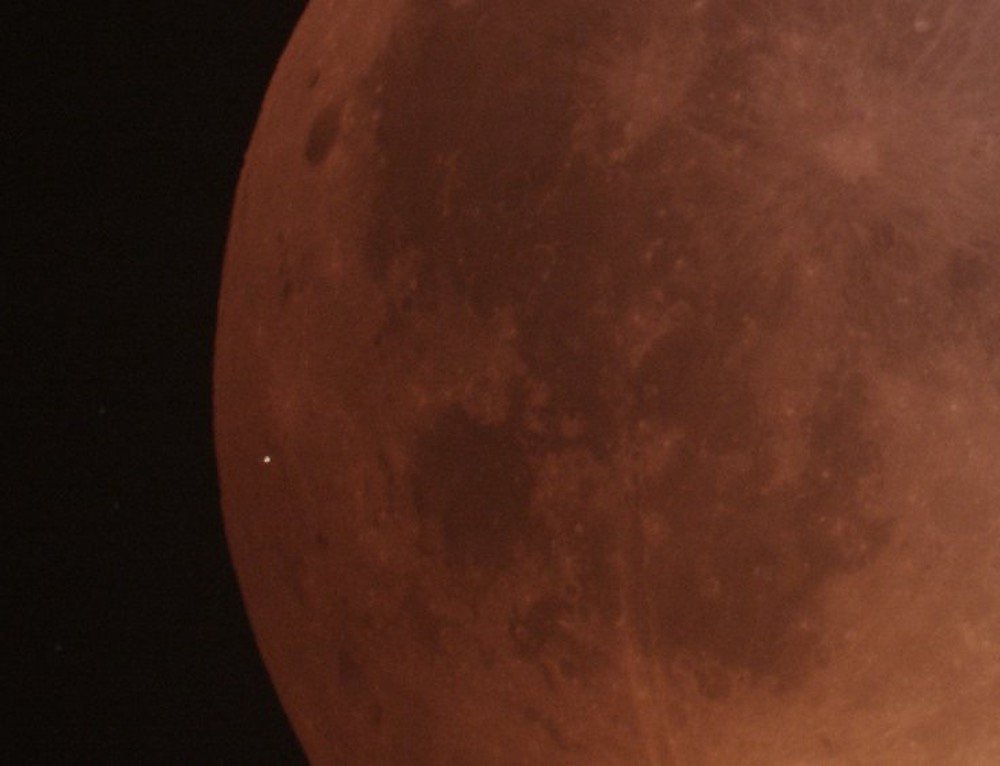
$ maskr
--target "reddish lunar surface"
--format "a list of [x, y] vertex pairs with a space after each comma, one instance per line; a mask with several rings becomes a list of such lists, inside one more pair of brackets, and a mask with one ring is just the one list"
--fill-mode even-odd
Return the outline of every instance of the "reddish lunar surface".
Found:
[[281, 62], [268, 92], [239, 186], [224, 272], [217, 346], [216, 427], [224, 513], [231, 551], [264, 659], [304, 749], [315, 764], [471, 765], [1000, 764], [1000, 0], [774, 2], [699, 0], [312, 0]]

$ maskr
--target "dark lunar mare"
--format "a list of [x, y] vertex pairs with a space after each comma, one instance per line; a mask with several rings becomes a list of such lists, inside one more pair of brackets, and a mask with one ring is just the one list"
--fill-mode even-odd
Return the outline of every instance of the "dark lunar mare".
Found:
[[[715, 230], [741, 195], [719, 159], [686, 173], [672, 159], [693, 147], [676, 125], [657, 126], [621, 163], [607, 159], [607, 148], [622, 142], [623, 125], [587, 101], [581, 62], [601, 66], [603, 52], [638, 45], [651, 18], [642, 5], [617, 2], [506, 2], [460, 6], [419, 0], [363, 86], [379, 114], [376, 136], [381, 164], [365, 255], [371, 276], [386, 287], [395, 261], [415, 258], [416, 280], [393, 309], [386, 329], [405, 337], [414, 316], [435, 316], [445, 296], [460, 295], [484, 322], [506, 308], [517, 310], [517, 353], [552, 396], [536, 414], [546, 427], [532, 430], [522, 427], [528, 398], [523, 381], [510, 392], [515, 407], [501, 426], [481, 424], [457, 405], [441, 412], [437, 422], [417, 438], [412, 483], [417, 514], [441, 534], [448, 564], [457, 570], [508, 566], [519, 543], [538, 547], [541, 509], [531, 507], [534, 473], [545, 455], [581, 446], [610, 472], [621, 506], [605, 510], [606, 522], [573, 545], [584, 572], [578, 596], [546, 595], [525, 614], [511, 614], [511, 639], [516, 656], [540, 663], [549, 646], [568, 675], [586, 664], [561, 625], [595, 606], [609, 624], [628, 609], [644, 652], [695, 666], [705, 692], [723, 695], [732, 674], [792, 683], [818, 658], [816, 635], [807, 615], [827, 582], [871, 561], [887, 544], [891, 525], [871, 519], [863, 499], [880, 462], [877, 446], [866, 433], [867, 393], [848, 351], [803, 421], [807, 434], [805, 468], [793, 481], [772, 492], [773, 438], [746, 371], [756, 361], [743, 346], [748, 324], [767, 334], [787, 319], [788, 281], [757, 270], [736, 237]], [[613, 330], [635, 297], [651, 287], [659, 288], [665, 305], [679, 307], [680, 329], [656, 341], [633, 371]], [[741, 77], [754, 50], [736, 43], [732, 15], [724, 9], [706, 23], [720, 50], [692, 90], [707, 93], [714, 78]], [[655, 477], [639, 476], [619, 457], [641, 421], [660, 434], [681, 434], [677, 453]], [[320, 163], [337, 137], [340, 106], [319, 113], [304, 151], [310, 164]], [[739, 139], [730, 122], [698, 97], [686, 105], [689, 120], [728, 145]], [[666, 546], [650, 554], [638, 518], [656, 518], [666, 528]], [[586, 117], [597, 122], [590, 145], [579, 151], [577, 130]], [[557, 426], [571, 417], [587, 423], [582, 433], [568, 436]], [[744, 468], [730, 479], [722, 460], [736, 456]], [[620, 550], [630, 551], [625, 571], [612, 564]], [[659, 242], [647, 264], [633, 255]]]

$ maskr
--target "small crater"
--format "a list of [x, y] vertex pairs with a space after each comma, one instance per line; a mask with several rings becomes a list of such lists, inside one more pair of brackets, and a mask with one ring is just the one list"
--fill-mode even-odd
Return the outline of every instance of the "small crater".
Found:
[[313, 122], [308, 134], [304, 152], [305, 159], [312, 166], [317, 166], [326, 158], [334, 145], [340, 133], [342, 118], [342, 106], [339, 102], [331, 104], [324, 108], [318, 113]]

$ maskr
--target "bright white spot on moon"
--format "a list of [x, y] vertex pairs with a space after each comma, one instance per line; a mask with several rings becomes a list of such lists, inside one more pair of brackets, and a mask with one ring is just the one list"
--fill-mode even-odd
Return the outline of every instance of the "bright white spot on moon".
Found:
[[271, 458], [269, 455], [265, 455], [262, 459], [262, 463], [266, 464], [270, 464], [271, 462]]

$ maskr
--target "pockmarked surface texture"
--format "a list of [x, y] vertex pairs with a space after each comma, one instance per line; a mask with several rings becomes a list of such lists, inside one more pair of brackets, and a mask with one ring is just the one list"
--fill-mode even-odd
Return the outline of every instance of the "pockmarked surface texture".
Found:
[[1000, 1], [747, 2], [648, 0], [312, 0], [281, 62], [267, 96], [238, 189], [224, 273], [216, 358], [216, 430], [227, 533], [259, 645], [309, 759], [322, 764], [1000, 764], [1000, 250]]

